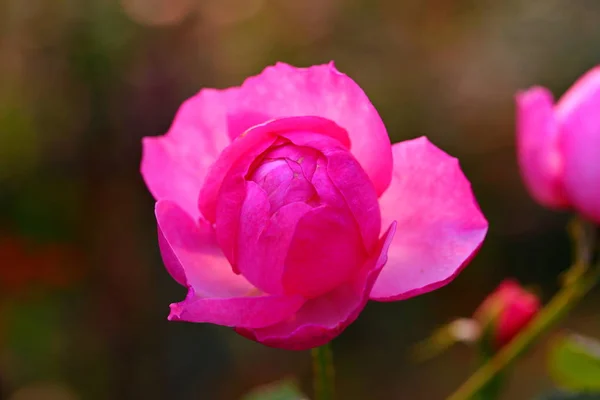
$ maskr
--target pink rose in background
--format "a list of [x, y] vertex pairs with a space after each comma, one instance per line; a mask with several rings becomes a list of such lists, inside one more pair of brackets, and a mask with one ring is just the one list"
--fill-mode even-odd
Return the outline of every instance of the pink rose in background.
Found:
[[270, 346], [298, 350], [324, 345], [354, 321], [368, 300], [393, 301], [431, 291], [451, 281], [481, 245], [488, 227], [457, 161], [422, 138], [391, 145], [385, 128], [373, 105], [355, 82], [335, 69], [333, 64], [299, 68], [280, 63], [245, 81], [242, 86], [224, 90], [204, 89], [182, 105], [167, 135], [144, 139], [141, 172], [155, 199], [160, 248], [166, 268], [175, 280], [189, 289], [185, 301], [171, 305], [170, 320], [213, 323], [233, 327], [238, 333]]
[[552, 208], [572, 208], [593, 221], [600, 224], [600, 67], [596, 67], [579, 79], [562, 97], [558, 103], [554, 105], [552, 95], [546, 88], [536, 87], [517, 94], [517, 134], [518, 154], [522, 175], [531, 194], [542, 205]]
[[484, 331], [484, 340], [487, 335], [491, 335], [492, 345], [493, 349], [498, 349], [507, 344], [533, 319], [541, 307], [539, 299], [533, 294], [522, 288], [516, 280], [508, 279], [501, 283], [495, 291], [487, 297], [474, 314], [474, 319], [480, 323]]

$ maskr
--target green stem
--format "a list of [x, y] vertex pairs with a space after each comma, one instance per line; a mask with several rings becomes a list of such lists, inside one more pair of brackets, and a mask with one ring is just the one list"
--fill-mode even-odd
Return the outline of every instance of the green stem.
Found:
[[600, 277], [600, 265], [597, 265], [589, 275], [582, 275], [575, 281], [561, 289], [555, 296], [540, 312], [527, 328], [506, 346], [502, 349], [487, 363], [480, 368], [455, 392], [446, 400], [462, 400], [473, 399], [481, 389], [493, 380], [495, 376], [525, 352], [529, 347], [533, 343], [553, 326], [587, 293], [592, 289]]
[[331, 348], [329, 344], [325, 345], [311, 350], [313, 366], [313, 381], [315, 396], [315, 400], [333, 400], [334, 396], [334, 373], [333, 358]]
[[503, 373], [496, 375], [485, 385], [482, 388], [479, 392], [477, 398], [480, 400], [495, 400], [499, 398], [503, 388], [504, 380]]
[[[502, 391], [505, 380], [506, 371], [502, 371], [502, 372], [494, 376], [488, 383], [483, 386], [476, 397], [479, 400], [495, 400], [499, 398]], [[479, 367], [480, 367], [486, 364], [492, 359], [495, 354], [495, 350], [492, 343], [483, 339], [480, 343], [480, 360]], [[484, 332], [484, 335], [491, 335], [491, 332]]]
[[483, 365], [446, 400], [470, 400], [487, 391], [487, 388], [495, 386], [494, 382], [503, 371], [507, 367], [524, 353], [538, 339], [549, 330], [594, 287], [600, 278], [600, 261], [595, 267], [590, 268], [598, 235], [596, 226], [583, 219], [576, 217], [569, 226], [569, 230], [574, 246], [574, 262], [563, 278], [563, 287], [538, 314], [536, 318], [515, 338]]

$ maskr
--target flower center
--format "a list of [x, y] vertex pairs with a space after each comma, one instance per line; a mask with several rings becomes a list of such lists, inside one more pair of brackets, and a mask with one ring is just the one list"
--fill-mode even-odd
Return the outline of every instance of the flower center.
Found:
[[285, 205], [294, 202], [303, 202], [313, 207], [319, 205], [320, 199], [313, 183], [313, 179], [317, 165], [323, 162], [323, 157], [316, 150], [306, 147], [296, 146], [289, 143], [268, 150], [261, 158], [257, 167], [251, 170], [248, 179], [258, 184], [267, 194], [271, 206], [270, 213], [274, 213]]

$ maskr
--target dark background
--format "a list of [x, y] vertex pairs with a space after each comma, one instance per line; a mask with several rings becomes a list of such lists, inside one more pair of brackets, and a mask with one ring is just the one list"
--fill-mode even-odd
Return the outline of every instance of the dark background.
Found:
[[[397, 303], [370, 303], [357, 322], [333, 343], [340, 399], [442, 399], [471, 373], [475, 360], [468, 348], [459, 346], [435, 360], [417, 365], [407, 356], [411, 346], [438, 326], [458, 316], [469, 316], [486, 294], [508, 275], [536, 288], [546, 300], [556, 289], [557, 276], [569, 264], [569, 244], [564, 228], [569, 215], [545, 210], [530, 200], [519, 178], [514, 146], [514, 93], [537, 83], [548, 87], [559, 97], [583, 72], [600, 62], [600, 2], [589, 0], [57, 0], [0, 0], [0, 397], [15, 400], [132, 399], [185, 399], [234, 400], [256, 385], [293, 375], [309, 391], [310, 362], [308, 353], [276, 350], [251, 342], [222, 327], [167, 322], [168, 304], [182, 299], [186, 293], [164, 271], [158, 250], [152, 199], [139, 176], [140, 138], [166, 132], [180, 103], [201, 88], [235, 86], [277, 60], [303, 66], [335, 60], [337, 67], [358, 81], [378, 109], [394, 142], [425, 135], [441, 148], [459, 158], [491, 227], [480, 254], [451, 285], [427, 295]], [[519, 364], [509, 382], [506, 399], [526, 399], [552, 386], [544, 371], [546, 345], [544, 341]], [[599, 336], [598, 295], [593, 294], [564, 322], [564, 328]]]

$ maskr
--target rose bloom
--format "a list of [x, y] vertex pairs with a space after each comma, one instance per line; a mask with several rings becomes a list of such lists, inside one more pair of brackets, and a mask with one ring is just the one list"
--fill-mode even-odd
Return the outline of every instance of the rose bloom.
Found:
[[600, 67], [596, 67], [583, 76], [554, 104], [552, 94], [545, 88], [535, 87], [517, 94], [517, 134], [518, 156], [523, 178], [531, 194], [540, 204], [555, 209], [572, 208], [591, 220], [600, 223]]
[[240, 334], [270, 346], [299, 350], [326, 344], [354, 321], [369, 299], [381, 301], [400, 300], [439, 288], [453, 279], [481, 245], [488, 227], [457, 161], [422, 138], [391, 145], [381, 118], [360, 87], [349, 77], [337, 71], [333, 64], [301, 68], [279, 63], [236, 87], [223, 90], [204, 89], [181, 106], [167, 135], [144, 139], [141, 171], [147, 185], [157, 201], [155, 210], [163, 262], [174, 279], [189, 290], [184, 301], [171, 305], [170, 320], [212, 323], [232, 327]]
[[522, 288], [516, 280], [508, 279], [501, 283], [495, 291], [487, 297], [474, 314], [474, 319], [480, 323], [484, 332], [484, 340], [491, 340], [492, 349], [498, 349], [509, 343], [523, 328], [525, 328], [538, 312], [541, 306], [538, 297]]

